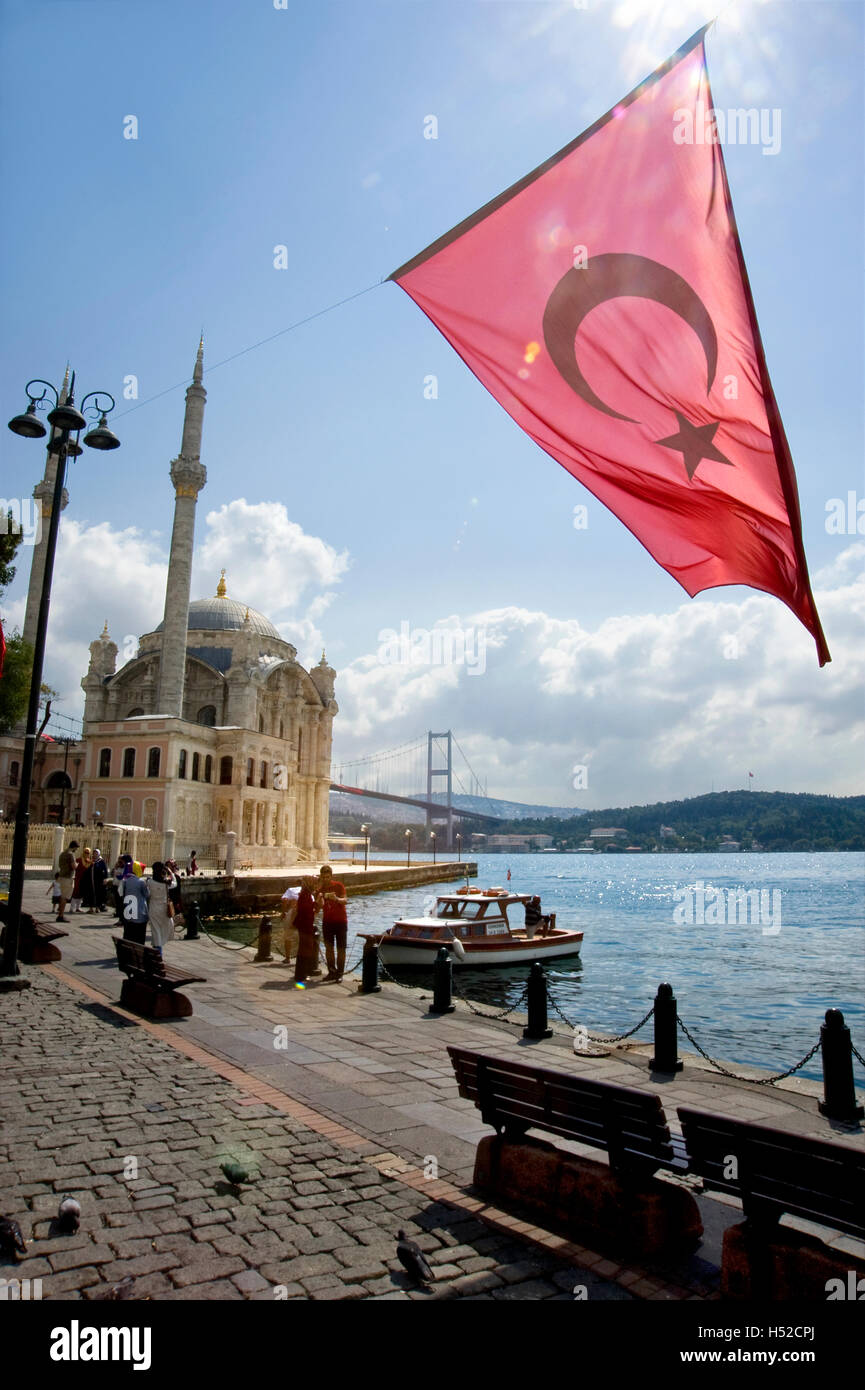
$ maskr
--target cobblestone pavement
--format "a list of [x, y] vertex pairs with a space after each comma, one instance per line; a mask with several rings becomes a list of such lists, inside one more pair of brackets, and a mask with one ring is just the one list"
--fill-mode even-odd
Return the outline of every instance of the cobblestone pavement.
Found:
[[[361, 1154], [341, 1146], [246, 1092], [121, 1014], [84, 996], [39, 968], [24, 967], [32, 988], [4, 998], [0, 1026], [0, 1051], [4, 1064], [0, 1090], [0, 1212], [20, 1222], [28, 1250], [15, 1269], [0, 1257], [0, 1278], [41, 1279], [43, 1299], [97, 1299], [131, 1275], [134, 1298], [159, 1300], [368, 1299], [572, 1300], [579, 1284], [589, 1299], [631, 1299], [625, 1288], [537, 1249], [380, 1171]], [[437, 1277], [428, 1291], [416, 1288], [396, 1260], [396, 1231], [402, 1226], [426, 1253]], [[57, 1234], [54, 1220], [59, 1200], [68, 1191], [82, 1204], [81, 1228], [75, 1235]], [[249, 1185], [233, 1189], [219, 1168], [227, 1159], [242, 1163], [252, 1175]]]

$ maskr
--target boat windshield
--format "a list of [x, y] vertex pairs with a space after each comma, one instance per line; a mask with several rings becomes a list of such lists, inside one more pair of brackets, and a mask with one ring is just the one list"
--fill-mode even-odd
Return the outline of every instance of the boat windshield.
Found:
[[[458, 901], [440, 900], [437, 906], [436, 917], [446, 919], [476, 920], [484, 914], [490, 905], [490, 901], [467, 897]], [[495, 916], [503, 915], [501, 907], [496, 903], [497, 910]]]

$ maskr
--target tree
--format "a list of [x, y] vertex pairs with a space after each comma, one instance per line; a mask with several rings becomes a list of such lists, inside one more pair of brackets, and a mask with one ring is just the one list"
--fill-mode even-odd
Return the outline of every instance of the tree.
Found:
[[24, 717], [28, 706], [33, 657], [33, 649], [17, 631], [6, 637], [7, 646], [2, 678], [0, 678], [0, 734], [9, 733]]
[[[33, 650], [15, 629], [11, 634], [5, 634], [6, 650], [2, 676], [0, 680], [0, 734], [7, 733], [25, 716], [28, 702], [33, 658]], [[16, 574], [16, 568], [12, 562], [23, 538], [23, 532], [16, 527], [10, 510], [0, 533], [0, 599]]]

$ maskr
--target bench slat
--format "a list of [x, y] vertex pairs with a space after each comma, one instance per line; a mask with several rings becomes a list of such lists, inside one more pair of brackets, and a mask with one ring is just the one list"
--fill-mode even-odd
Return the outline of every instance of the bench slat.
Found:
[[129, 939], [114, 937], [119, 968], [130, 977], [141, 981], [163, 991], [172, 991], [180, 986], [196, 982], [206, 982], [206, 977], [198, 976], [166, 964], [155, 949]]
[[477, 1104], [484, 1119], [500, 1130], [512, 1121], [602, 1149], [609, 1153], [611, 1167], [629, 1169], [684, 1168], [681, 1146], [673, 1146], [660, 1098], [654, 1094], [581, 1077], [450, 1046], [448, 1047], [461, 1095]]
[[[747, 1215], [775, 1219], [786, 1213], [861, 1237], [865, 1236], [865, 1153], [851, 1148], [680, 1106], [679, 1112], [692, 1168], [711, 1187], [740, 1197]], [[729, 1163], [735, 1157], [736, 1169]]]

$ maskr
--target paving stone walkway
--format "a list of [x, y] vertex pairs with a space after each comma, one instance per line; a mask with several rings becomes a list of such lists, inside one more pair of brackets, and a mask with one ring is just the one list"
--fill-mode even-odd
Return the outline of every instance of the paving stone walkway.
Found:
[[[183, 1056], [151, 1031], [59, 981], [44, 969], [25, 967], [33, 987], [4, 999], [0, 1043], [4, 1064], [0, 1092], [0, 1186], [3, 1213], [18, 1220], [27, 1242], [27, 1255], [16, 1265], [0, 1260], [0, 1278], [41, 1279], [43, 1299], [99, 1298], [130, 1275], [135, 1299], [494, 1299], [571, 1300], [577, 1283], [593, 1298], [631, 1298], [624, 1289], [589, 1270], [579, 1270], [413, 1188], [280, 1111], [255, 1099], [199, 1062]], [[400, 1226], [424, 1249], [437, 1277], [428, 1291], [415, 1287], [394, 1256]], [[57, 1234], [54, 1221], [60, 1197], [72, 1192], [82, 1207], [81, 1228], [75, 1235]], [[245, 1164], [254, 1180], [237, 1190], [225, 1180], [219, 1165], [229, 1159]]]
[[[448, 1043], [518, 1054], [575, 1072], [659, 1091], [673, 1124], [676, 1104], [690, 1104], [855, 1145], [865, 1145], [864, 1131], [834, 1124], [818, 1114], [819, 1085], [797, 1077], [773, 1087], [758, 1086], [759, 1071], [736, 1067], [754, 1081], [731, 1081], [690, 1058], [681, 1074], [666, 1079], [649, 1073], [650, 1033], [644, 1042], [596, 1050], [605, 1056], [574, 1056], [572, 1035], [554, 1020], [551, 1040], [525, 1044], [519, 1027], [472, 1014], [462, 1002], [451, 1016], [429, 1014], [430, 994], [385, 982], [379, 995], [361, 996], [355, 979], [297, 991], [284, 964], [254, 964], [251, 950], [230, 950], [206, 937], [197, 942], [176, 941], [167, 950], [170, 961], [206, 976], [206, 983], [190, 986], [194, 1015], [169, 1025], [134, 1020], [117, 1009], [105, 1011], [116, 1049], [135, 1033], [163, 1049], [163, 1074], [173, 1079], [192, 1061], [215, 1086], [214, 1069], [234, 1090], [226, 1115], [207, 1129], [209, 1146], [191, 1173], [181, 1161], [182, 1181], [202, 1183], [212, 1197], [213, 1159], [219, 1145], [237, 1144], [254, 1118], [276, 1126], [266, 1137], [269, 1148], [285, 1147], [286, 1120], [301, 1127], [307, 1143], [331, 1145], [333, 1160], [376, 1168], [375, 1183], [409, 1206], [389, 1208], [446, 1246], [455, 1243], [424, 1222], [447, 1211], [454, 1233], [463, 1221], [484, 1234], [456, 1242], [473, 1247], [465, 1259], [492, 1261], [485, 1266], [446, 1268], [434, 1296], [517, 1297], [558, 1297], [562, 1293], [549, 1274], [510, 1282], [502, 1271], [507, 1263], [553, 1259], [559, 1276], [584, 1285], [566, 1269], [591, 1270], [590, 1297], [622, 1295], [659, 1299], [714, 1297], [723, 1228], [742, 1217], [736, 1204], [698, 1197], [706, 1227], [704, 1246], [686, 1265], [666, 1270], [626, 1267], [541, 1230], [517, 1214], [499, 1212], [468, 1193], [478, 1139], [490, 1132], [473, 1106], [459, 1098], [446, 1049]], [[32, 970], [33, 979], [90, 992], [90, 1005], [76, 1004], [92, 1028], [97, 1004], [119, 999], [120, 984], [111, 937], [117, 926], [107, 916], [72, 918], [61, 965]], [[306, 1208], [296, 1203], [326, 1194], [286, 1190], [267, 1191], [268, 1201], [294, 1203], [268, 1216], [296, 1221]], [[386, 1267], [369, 1280], [346, 1280], [363, 1297], [385, 1297], [380, 1280], [391, 1278]], [[302, 1248], [287, 1234], [295, 1260], [325, 1253], [340, 1267], [339, 1247]], [[25, 909], [42, 914], [42, 883], [25, 884]], [[175, 1296], [182, 1276], [165, 1269], [161, 1296]], [[476, 1241], [501, 1240], [513, 1253], [477, 1248]], [[174, 1128], [162, 1118], [163, 1139], [174, 1156]], [[205, 1141], [180, 1129], [180, 1144], [195, 1149]], [[281, 1282], [257, 1264], [245, 1266], [272, 1285]], [[412, 1296], [396, 1275], [388, 1296]], [[232, 1283], [235, 1271], [206, 1280], [206, 1287]], [[343, 1216], [335, 1214], [318, 1223], [344, 1230]], [[390, 1228], [380, 1253], [393, 1255], [395, 1237]], [[152, 1112], [138, 1106], [136, 1114], [146, 1129]], [[183, 1199], [208, 1202], [208, 1211], [218, 1211], [200, 1191]], [[308, 1277], [331, 1278], [339, 1281], [335, 1267]], [[326, 1296], [296, 1280], [306, 1296]], [[294, 1159], [285, 1152], [282, 1166], [290, 1171]], [[373, 1210], [371, 1223], [381, 1225], [382, 1211]], [[828, 1234], [835, 1245], [849, 1244], [844, 1237]], [[214, 1247], [220, 1258], [241, 1257]], [[320, 1233], [325, 1241], [336, 1238], [332, 1229]], [[176, 1120], [187, 1120], [174, 1100]], [[259, 1197], [270, 1178], [263, 1172]], [[428, 1178], [431, 1159], [438, 1178]], [[254, 1195], [244, 1191], [242, 1208]]]

